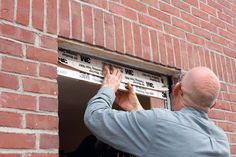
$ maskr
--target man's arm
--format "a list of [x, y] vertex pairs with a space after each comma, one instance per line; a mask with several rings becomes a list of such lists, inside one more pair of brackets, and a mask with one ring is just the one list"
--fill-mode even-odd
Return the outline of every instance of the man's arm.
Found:
[[134, 112], [119, 111], [111, 109], [115, 98], [115, 94], [111, 87], [102, 87], [98, 92], [89, 102], [85, 113], [84, 120], [86, 125], [97, 138], [113, 147], [125, 152], [127, 152], [138, 156], [142, 156], [142, 154], [146, 153], [151, 144], [152, 137], [155, 123], [154, 124], [155, 118], [155, 114], [153, 110], [146, 110], [148, 111], [143, 110]]

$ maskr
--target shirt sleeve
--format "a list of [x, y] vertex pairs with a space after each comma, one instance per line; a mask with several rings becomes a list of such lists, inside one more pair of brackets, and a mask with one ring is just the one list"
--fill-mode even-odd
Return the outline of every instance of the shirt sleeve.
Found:
[[141, 156], [146, 153], [148, 149], [151, 145], [152, 136], [155, 125], [154, 120], [155, 122], [155, 114], [153, 110], [145, 110], [133, 112], [119, 111], [112, 109], [112, 105], [115, 99], [115, 95], [112, 89], [107, 87], [103, 87], [98, 92], [88, 103], [87, 110], [86, 108], [84, 119], [86, 125], [95, 136], [102, 141], [115, 148], [125, 152], [130, 153], [134, 155]]

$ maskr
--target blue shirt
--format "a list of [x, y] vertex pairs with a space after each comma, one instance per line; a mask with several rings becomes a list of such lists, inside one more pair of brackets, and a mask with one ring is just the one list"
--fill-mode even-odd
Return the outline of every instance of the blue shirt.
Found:
[[89, 101], [85, 114], [84, 119], [86, 125], [97, 138], [113, 147], [122, 151], [142, 157], [229, 157], [230, 153], [229, 144], [225, 133], [212, 122], [208, 118], [207, 113], [188, 107], [176, 112], [164, 109], [159, 109], [143, 110], [134, 112], [118, 111], [111, 108], [115, 98], [115, 95], [112, 89], [107, 87], [105, 87], [100, 89], [96, 95]]

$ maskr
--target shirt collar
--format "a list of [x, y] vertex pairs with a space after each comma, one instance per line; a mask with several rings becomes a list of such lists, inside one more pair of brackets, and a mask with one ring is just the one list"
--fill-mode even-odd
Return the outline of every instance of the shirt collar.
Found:
[[200, 117], [207, 119], [208, 119], [208, 115], [207, 112], [202, 111], [194, 108], [192, 107], [185, 107], [183, 108], [179, 111], [186, 114], [190, 114]]

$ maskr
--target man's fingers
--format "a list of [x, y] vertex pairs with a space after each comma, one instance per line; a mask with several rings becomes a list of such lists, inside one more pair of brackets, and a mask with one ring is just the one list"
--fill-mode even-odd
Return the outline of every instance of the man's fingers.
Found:
[[110, 74], [110, 70], [108, 66], [109, 65], [104, 65], [103, 70], [103, 75], [105, 76]]

